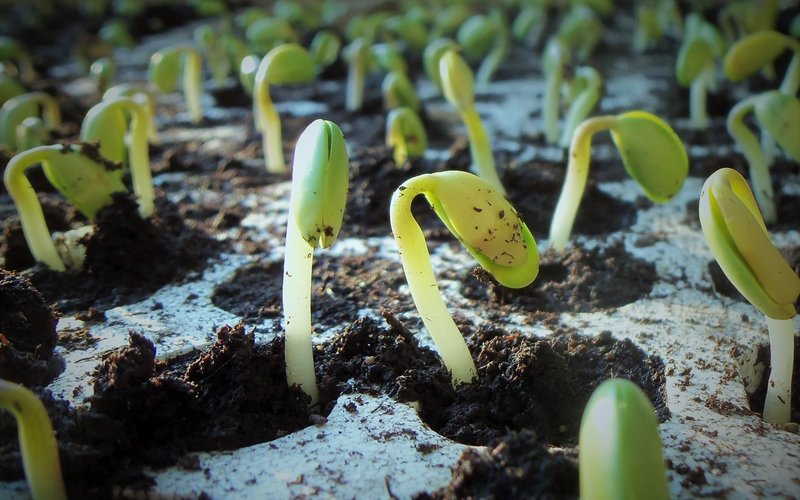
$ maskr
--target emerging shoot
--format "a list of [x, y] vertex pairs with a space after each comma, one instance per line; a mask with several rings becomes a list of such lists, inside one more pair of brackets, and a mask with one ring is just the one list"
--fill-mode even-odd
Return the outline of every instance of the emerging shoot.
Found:
[[400, 253], [406, 278], [416, 307], [445, 365], [452, 375], [453, 384], [471, 382], [476, 376], [476, 369], [466, 344], [442, 299], [432, 268], [425, 238], [411, 211], [411, 205], [414, 198], [422, 193], [441, 220], [487, 272], [491, 273], [504, 287], [521, 288], [530, 284], [538, 274], [538, 250], [534, 238], [516, 211], [500, 192], [483, 179], [463, 171], [447, 171], [417, 176], [403, 183], [393, 194], [390, 206], [391, 227]]
[[382, 90], [385, 109], [390, 110], [400, 107], [406, 107], [411, 109], [415, 112], [419, 112], [420, 104], [419, 99], [412, 83], [406, 75], [406, 74], [398, 70], [394, 70], [387, 74], [382, 83]]
[[685, 87], [690, 87], [690, 117], [692, 127], [696, 129], [708, 129], [709, 121], [706, 106], [706, 98], [708, 90], [715, 87], [716, 59], [721, 56], [723, 49], [723, 42], [722, 37], [716, 28], [711, 24], [707, 22], [697, 13], [693, 13], [687, 16], [685, 37], [679, 51], [676, 63], [676, 74], [679, 84]]
[[587, 119], [575, 130], [569, 150], [566, 178], [556, 206], [550, 229], [550, 247], [557, 251], [563, 251], [569, 238], [587, 181], [591, 155], [591, 141], [594, 134], [603, 130], [609, 130], [628, 174], [638, 183], [647, 197], [655, 202], [664, 203], [677, 194], [688, 174], [688, 155], [682, 142], [669, 125], [656, 116], [643, 111], [631, 111], [622, 114], [601, 116]]
[[313, 251], [318, 245], [326, 249], [335, 242], [342, 224], [348, 189], [349, 162], [344, 137], [338, 126], [329, 121], [318, 119], [311, 123], [301, 135], [296, 144], [292, 173], [292, 186], [288, 216], [284, 262], [283, 301], [286, 335], [285, 351], [287, 382], [290, 386], [297, 385], [311, 397], [311, 406], [318, 402], [319, 396], [314, 369], [311, 336], [311, 275], [313, 260]]
[[34, 116], [38, 118], [40, 107], [43, 125], [48, 132], [61, 124], [61, 114], [58, 104], [54, 98], [48, 94], [41, 92], [30, 92], [8, 99], [0, 109], [0, 144], [15, 152], [20, 149], [17, 143], [17, 128], [26, 118]]
[[559, 145], [565, 148], [570, 144], [574, 131], [580, 123], [584, 121], [600, 99], [603, 83], [602, 78], [596, 70], [589, 66], [581, 66], [575, 71], [575, 75], [569, 83], [570, 106], [566, 115]]
[[347, 46], [343, 49], [343, 57], [348, 65], [348, 73], [346, 87], [345, 107], [347, 111], [355, 111], [360, 110], [363, 104], [365, 80], [367, 73], [374, 67], [374, 62], [369, 40], [364, 37], [359, 37], [354, 40]]
[[439, 61], [444, 53], [450, 50], [458, 51], [458, 45], [452, 40], [448, 38], [439, 38], [429, 43], [423, 51], [423, 65], [426, 73], [429, 78], [435, 85], [439, 92], [442, 92], [442, 83], [439, 68]]
[[422, 122], [416, 113], [407, 107], [399, 107], [391, 111], [387, 116], [386, 131], [386, 144], [394, 149], [394, 153], [393, 157], [396, 165], [402, 165], [409, 157], [418, 157], [422, 156], [427, 148], [427, 135]]
[[725, 55], [723, 66], [725, 75], [734, 82], [747, 78], [772, 63], [786, 50], [792, 50], [794, 54], [785, 74], [780, 87], [781, 92], [790, 95], [796, 95], [800, 86], [800, 41], [773, 30], [765, 30], [750, 34], [739, 40], [730, 47]]
[[551, 144], [555, 144], [559, 139], [558, 124], [558, 118], [560, 103], [561, 86], [563, 81], [564, 65], [570, 62], [570, 54], [568, 48], [558, 39], [552, 38], [546, 46], [543, 58], [543, 67], [546, 80], [545, 92], [543, 96], [542, 117], [546, 141]]
[[184, 98], [189, 112], [190, 120], [196, 123], [203, 119], [203, 110], [201, 100], [201, 58], [200, 53], [196, 48], [189, 46], [175, 46], [160, 50], [151, 56], [149, 66], [149, 80], [159, 92], [166, 93], [172, 92], [176, 89], [182, 66], [183, 88]]
[[748, 301], [765, 315], [769, 331], [771, 359], [771, 369], [764, 409], [764, 421], [771, 423], [786, 423], [790, 421], [794, 338], [792, 319], [796, 314], [795, 303], [800, 295], [800, 279], [771, 241], [752, 192], [744, 178], [733, 169], [723, 168], [711, 175], [706, 181], [701, 192], [699, 214], [702, 230], [713, 255], [730, 281]]

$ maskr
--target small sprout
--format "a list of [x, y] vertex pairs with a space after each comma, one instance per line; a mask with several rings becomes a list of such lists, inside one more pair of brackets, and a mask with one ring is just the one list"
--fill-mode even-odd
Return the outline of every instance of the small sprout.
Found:
[[176, 88], [182, 65], [184, 99], [188, 108], [191, 121], [197, 123], [203, 118], [203, 110], [201, 100], [201, 58], [198, 50], [190, 46], [173, 46], [156, 52], [151, 56], [149, 66], [149, 81], [155, 86], [157, 90], [163, 93], [173, 92]]
[[339, 36], [332, 30], [328, 29], [324, 29], [317, 32], [310, 43], [309, 50], [317, 66], [321, 68], [327, 67], [334, 63], [338, 58], [342, 46], [342, 42]]
[[50, 419], [44, 406], [37, 396], [31, 390], [19, 385], [0, 378], [0, 407], [12, 413], [17, 422], [19, 443], [23, 464], [23, 468], [31, 495], [34, 500], [66, 500], [67, 497], [63, 481], [56, 437]]
[[658, 14], [658, 5], [650, 3], [640, 3], [636, 9], [636, 27], [634, 33], [634, 42], [633, 47], [635, 52], [639, 53], [643, 53], [652, 45], [662, 39], [664, 32], [662, 21]]
[[38, 116], [40, 107], [42, 120], [47, 131], [51, 131], [61, 123], [61, 114], [58, 104], [54, 98], [48, 94], [41, 92], [31, 92], [16, 96], [6, 101], [0, 109], [0, 144], [13, 151], [20, 150], [17, 143], [17, 128], [27, 117]]
[[193, 36], [196, 45], [200, 47], [208, 64], [213, 79], [216, 85], [220, 87], [224, 85], [227, 78], [231, 71], [230, 60], [225, 50], [213, 29], [210, 25], [204, 24], [194, 29]]
[[753, 33], [739, 40], [730, 47], [725, 55], [723, 66], [724, 74], [732, 81], [739, 81], [749, 77], [758, 71], [771, 64], [786, 50], [792, 50], [794, 54], [779, 89], [784, 93], [790, 95], [796, 95], [800, 85], [800, 41], [794, 39], [776, 31], [768, 30]]
[[319, 396], [314, 369], [311, 336], [311, 275], [313, 260], [313, 249], [317, 247], [328, 248], [335, 242], [342, 224], [348, 189], [349, 164], [344, 136], [338, 126], [330, 121], [317, 119], [308, 126], [297, 141], [292, 172], [292, 184], [287, 226], [285, 254], [284, 260], [283, 301], [286, 334], [285, 353], [287, 379], [289, 386], [297, 385], [311, 397], [311, 406], [318, 402]]
[[390, 110], [400, 107], [407, 107], [411, 109], [415, 112], [419, 112], [420, 103], [413, 85], [405, 73], [395, 70], [387, 74], [382, 83], [382, 90], [385, 109]]
[[600, 40], [604, 29], [604, 26], [592, 9], [585, 6], [575, 6], [570, 11], [562, 21], [557, 32], [556, 37], [567, 47], [570, 52], [574, 54], [577, 61], [583, 61], [587, 60]]
[[78, 146], [54, 146], [41, 146], [19, 153], [10, 160], [4, 172], [4, 184], [18, 212], [24, 236], [34, 259], [45, 264], [51, 269], [57, 271], [65, 271], [66, 269], [50, 236], [38, 198], [25, 173], [31, 166], [41, 163], [45, 174], [51, 184], [92, 221], [99, 209], [112, 203], [114, 193], [127, 191], [122, 179], [123, 170], [97, 161], [100, 153], [90, 149], [88, 145]]
[[690, 117], [692, 127], [696, 129], [707, 129], [710, 121], [706, 109], [706, 98], [708, 90], [716, 86], [715, 77], [716, 69], [715, 60], [721, 56], [724, 49], [722, 36], [713, 25], [703, 20], [699, 14], [693, 13], [687, 16], [685, 35], [676, 60], [676, 76], [679, 84], [685, 87], [690, 87]]
[[561, 137], [559, 143], [561, 147], [568, 147], [570, 143], [575, 130], [580, 123], [584, 121], [599, 100], [603, 84], [602, 78], [598, 72], [593, 68], [588, 66], [581, 66], [576, 69], [574, 78], [569, 82], [571, 104], [565, 118]]
[[434, 40], [427, 45], [423, 52], [423, 63], [425, 71], [428, 77], [435, 85], [438, 90], [442, 93], [442, 84], [439, 69], [439, 61], [444, 53], [450, 50], [458, 51], [459, 47], [454, 41], [448, 38], [440, 38]]
[[0, 35], [0, 61], [12, 62], [17, 70], [19, 78], [24, 81], [29, 82], [33, 81], [38, 77], [34, 69], [30, 55], [16, 39], [6, 36]]
[[657, 500], [666, 500], [670, 499], [666, 470], [654, 407], [643, 391], [633, 382], [623, 379], [611, 379], [603, 382], [593, 393], [584, 411], [579, 432], [579, 468], [580, 498], [586, 500], [628, 499], [645, 498]]
[[537, 44], [546, 26], [548, 18], [547, 11], [547, 5], [543, 2], [535, 2], [522, 5], [511, 26], [511, 33], [515, 39], [522, 42], [528, 46], [533, 46]]
[[650, 200], [660, 203], [666, 202], [678, 193], [688, 174], [688, 155], [682, 142], [669, 125], [653, 114], [642, 111], [632, 111], [621, 114], [593, 117], [586, 120], [575, 130], [569, 150], [566, 178], [557, 203], [550, 229], [550, 247], [557, 251], [563, 251], [569, 238], [588, 177], [591, 154], [591, 141], [594, 134], [603, 130], [609, 130], [628, 174], [636, 181]]
[[128, 160], [134, 192], [139, 204], [139, 213], [142, 218], [150, 217], [155, 209], [155, 197], [149, 160], [148, 139], [150, 116], [145, 105], [131, 97], [120, 97], [112, 99], [103, 100], [88, 111], [83, 121], [81, 131], [81, 139], [86, 142], [99, 142], [100, 153], [107, 159], [120, 163], [124, 162], [126, 145], [125, 134], [127, 127], [126, 117], [130, 115], [130, 139], [128, 147]]
[[[414, 53], [421, 53], [426, 45], [428, 38], [428, 34], [426, 30], [426, 23], [421, 22], [419, 19], [407, 14], [391, 16], [384, 21], [381, 27], [390, 34], [399, 37]], [[413, 10], [408, 12], [413, 14]]]
[[769, 332], [771, 359], [771, 369], [764, 408], [764, 420], [770, 423], [785, 423], [790, 421], [791, 399], [791, 385], [794, 349], [794, 336], [792, 319], [796, 314], [795, 304], [800, 294], [800, 279], [771, 241], [752, 192], [744, 178], [733, 169], [723, 168], [711, 175], [706, 181], [701, 192], [699, 214], [702, 229], [710, 250], [726, 276], [745, 298], [765, 315]]
[[423, 123], [414, 111], [406, 107], [398, 107], [390, 112], [387, 117], [386, 130], [386, 144], [394, 149], [394, 153], [393, 157], [396, 165], [402, 165], [408, 158], [418, 157], [422, 156], [427, 148], [427, 135]]
[[476, 75], [475, 79], [479, 85], [490, 83], [492, 77], [509, 50], [509, 31], [505, 15], [498, 9], [493, 9], [489, 15], [475, 15], [466, 20], [457, 33], [457, 40], [468, 57], [475, 60], [482, 59]]
[[256, 20], [246, 28], [245, 37], [248, 48], [253, 52], [260, 54], [264, 54], [281, 45], [291, 43], [297, 43], [300, 39], [289, 23], [282, 19], [270, 17], [263, 17]]
[[359, 38], [363, 38], [372, 43], [377, 37], [379, 31], [385, 22], [391, 15], [386, 12], [378, 12], [370, 14], [358, 14], [350, 19], [345, 30], [346, 38], [353, 41]]
[[542, 116], [546, 141], [551, 144], [557, 143], [559, 138], [558, 123], [558, 117], [560, 105], [560, 96], [563, 79], [564, 67], [570, 60], [570, 54], [568, 49], [560, 40], [553, 38], [547, 44], [543, 57], [543, 66], [546, 83], [543, 99]]
[[97, 84], [97, 92], [102, 95], [108, 89], [116, 74], [116, 65], [112, 59], [107, 57], [102, 57], [93, 62], [90, 67], [90, 74]]
[[470, 16], [470, 8], [465, 3], [459, 2], [449, 3], [436, 13], [433, 21], [433, 25], [431, 35], [431, 39], [435, 39], [441, 37], [446, 37], [455, 33], [459, 28]]
[[98, 33], [100, 39], [117, 47], [121, 47], [129, 49], [135, 47], [136, 43], [129, 31], [125, 23], [120, 19], [112, 19], [105, 23]]
[[768, 162], [762, 144], [745, 123], [745, 118], [752, 112], [756, 115], [756, 121], [772, 145], [774, 140], [796, 161], [800, 162], [800, 144], [797, 140], [797, 132], [800, 128], [800, 102], [797, 98], [778, 91], [771, 91], [745, 98], [734, 106], [729, 113], [727, 121], [728, 132], [742, 150], [749, 165], [749, 175], [759, 207], [766, 222], [771, 224], [777, 221], [777, 213]]
[[262, 129], [263, 139], [263, 146], [267, 171], [274, 173], [287, 173], [283, 152], [280, 118], [269, 95], [269, 86], [276, 84], [298, 84], [311, 82], [316, 76], [316, 68], [311, 54], [301, 46], [294, 44], [284, 44], [271, 50], [259, 64], [256, 75], [254, 92], [256, 111], [256, 127]]
[[129, 97], [144, 107], [148, 117], [148, 135], [150, 142], [155, 144], [159, 142], [157, 127], [155, 123], [155, 98], [152, 93], [146, 87], [129, 84], [117, 84], [106, 91], [103, 95], [102, 100], [106, 101], [121, 97]]
[[504, 287], [521, 288], [530, 284], [538, 273], [538, 250], [534, 238], [516, 211], [501, 193], [483, 179], [463, 171], [445, 171], [417, 176], [403, 183], [393, 194], [390, 206], [391, 227], [400, 253], [406, 278], [416, 307], [445, 365], [452, 375], [453, 384], [471, 382], [476, 376], [476, 369], [466, 344], [442, 299], [432, 268], [424, 236], [411, 211], [411, 203], [416, 196], [423, 194], [441, 220], [485, 270], [492, 274]]
[[466, 127], [469, 139], [470, 150], [473, 166], [480, 176], [501, 194], [505, 196], [505, 192], [496, 170], [490, 142], [474, 104], [473, 74], [468, 65], [454, 50], [447, 50], [441, 57], [439, 63], [439, 70], [445, 98], [457, 108]]
[[371, 71], [375, 63], [370, 47], [370, 43], [366, 37], [360, 37], [353, 40], [343, 51], [343, 56], [348, 65], [348, 73], [346, 87], [345, 106], [347, 110], [353, 112], [361, 109], [363, 104], [365, 80], [367, 73]]
[[379, 68], [386, 72], [398, 71], [404, 73], [408, 72], [407, 64], [401, 52], [395, 43], [375, 43], [371, 48], [373, 58]]

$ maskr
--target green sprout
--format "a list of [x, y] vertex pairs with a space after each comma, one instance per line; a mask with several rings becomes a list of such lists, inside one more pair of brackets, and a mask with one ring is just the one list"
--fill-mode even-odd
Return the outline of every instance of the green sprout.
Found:
[[212, 27], [207, 24], [196, 27], [192, 35], [196, 45], [200, 47], [208, 64], [213, 80], [217, 86], [223, 86], [231, 70], [230, 59]]
[[345, 140], [339, 127], [333, 122], [317, 119], [308, 126], [297, 141], [293, 163], [291, 196], [288, 215], [284, 263], [283, 300], [286, 335], [285, 351], [287, 382], [291, 386], [297, 385], [310, 396], [312, 406], [318, 402], [319, 396], [314, 369], [311, 336], [311, 275], [313, 260], [313, 251], [318, 245], [326, 249], [335, 242], [342, 224], [347, 197], [349, 166]]
[[753, 33], [775, 29], [776, 23], [780, 9], [779, 0], [762, 0], [758, 2], [740, 1], [728, 2], [721, 7], [718, 13], [717, 23], [725, 37], [728, 45]]
[[86, 142], [99, 142], [99, 149], [103, 157], [114, 162], [123, 163], [125, 159], [127, 121], [125, 117], [130, 116], [130, 138], [127, 155], [134, 192], [137, 198], [139, 207], [138, 212], [142, 218], [150, 217], [155, 209], [155, 197], [149, 160], [148, 139], [150, 116], [145, 105], [131, 97], [119, 97], [113, 99], [103, 100], [88, 111], [83, 121], [81, 131], [81, 139]]
[[494, 276], [501, 285], [512, 288], [521, 288], [530, 284], [537, 276], [539, 267], [538, 250], [534, 238], [516, 211], [500, 192], [483, 179], [464, 171], [445, 171], [416, 176], [403, 183], [393, 194], [390, 205], [391, 228], [399, 250], [405, 274], [414, 303], [447, 369], [451, 372], [453, 384], [468, 383], [476, 377], [476, 368], [463, 337], [444, 304], [433, 272], [424, 235], [411, 212], [411, 203], [416, 196], [423, 194], [441, 220], [485, 270]]
[[403, 73], [407, 73], [408, 69], [406, 61], [396, 43], [377, 43], [372, 45], [371, 49], [373, 58], [378, 67], [387, 72], [398, 71]]
[[4, 184], [18, 212], [23, 233], [34, 260], [42, 263], [54, 271], [65, 271], [67, 267], [62, 259], [51, 237], [44, 218], [43, 212], [35, 191], [25, 174], [28, 168], [41, 163], [45, 174], [51, 184], [81, 211], [88, 219], [93, 220], [99, 209], [112, 203], [114, 193], [127, 191], [122, 179], [124, 171], [120, 168], [115, 168], [99, 158], [99, 152], [85, 145], [60, 146], [54, 145], [37, 147], [17, 154], [9, 161], [4, 173]]
[[148, 116], [148, 137], [150, 142], [155, 144], [159, 142], [157, 127], [155, 123], [155, 98], [151, 92], [143, 86], [139, 86], [131, 84], [118, 84], [109, 88], [103, 95], [102, 100], [106, 101], [121, 97], [130, 97], [139, 104], [143, 106]]
[[593, 393], [584, 411], [579, 432], [579, 468], [580, 498], [586, 500], [641, 499], [666, 500], [670, 499], [666, 470], [654, 407], [643, 391], [633, 382], [623, 379], [611, 379], [603, 382]]
[[455, 33], [458, 29], [470, 16], [470, 7], [461, 2], [455, 2], [453, 3], [448, 3], [439, 10], [438, 9], [434, 19], [430, 38], [435, 39], [449, 36]]
[[381, 28], [388, 33], [390, 38], [398, 37], [408, 47], [415, 53], [421, 53], [426, 45], [428, 38], [428, 34], [425, 27], [426, 23], [414, 15], [414, 13], [426, 12], [425, 10], [411, 9], [403, 15], [397, 15], [389, 17], [382, 23]]
[[348, 73], [346, 87], [345, 106], [347, 110], [353, 112], [361, 109], [363, 104], [365, 81], [367, 73], [371, 70], [375, 63], [370, 47], [370, 41], [365, 37], [360, 37], [353, 40], [343, 51], [343, 56], [348, 65]]
[[786, 50], [793, 50], [793, 56], [787, 69], [780, 87], [781, 92], [790, 95], [796, 95], [800, 84], [800, 41], [776, 31], [768, 30], [754, 33], [742, 38], [730, 47], [724, 57], [723, 68], [725, 75], [732, 81], [736, 82], [749, 77], [766, 66], [772, 63]]
[[45, 128], [49, 131], [60, 125], [61, 121], [60, 109], [54, 97], [42, 92], [31, 92], [16, 96], [6, 101], [0, 109], [0, 144], [12, 151], [18, 151], [17, 136], [17, 127], [27, 118], [33, 116], [39, 116], [39, 111], [41, 107], [41, 115]]
[[570, 62], [570, 53], [567, 47], [560, 40], [553, 38], [546, 45], [543, 60], [543, 68], [546, 81], [545, 90], [543, 95], [542, 116], [546, 141], [551, 144], [557, 143], [559, 138], [558, 123], [558, 117], [560, 105], [560, 96], [565, 64]]
[[97, 84], [97, 92], [102, 95], [107, 90], [115, 76], [116, 72], [116, 65], [112, 59], [108, 57], [101, 57], [93, 62], [90, 67], [90, 74]]
[[511, 32], [514, 39], [522, 42], [531, 47], [537, 44], [546, 26], [548, 18], [547, 7], [548, 2], [542, 1], [530, 1], [524, 3], [521, 7], [511, 26]]
[[790, 421], [791, 403], [791, 388], [794, 348], [794, 336], [792, 318], [797, 314], [795, 303], [800, 295], [800, 279], [772, 243], [752, 192], [744, 178], [733, 169], [724, 168], [717, 171], [706, 180], [701, 193], [699, 211], [701, 226], [709, 248], [726, 276], [745, 298], [765, 315], [769, 333], [771, 360], [771, 370], [767, 388], [763, 418], [768, 423], [786, 423]]
[[[256, 75], [262, 58], [252, 54], [246, 56], [241, 60], [239, 70], [239, 80], [242, 87], [251, 97], [254, 94]], [[256, 122], [256, 129], [260, 131], [261, 130], [260, 123], [257, 119]], [[254, 100], [254, 115], [257, 116], [255, 112], [257, 108]]]
[[456, 38], [467, 56], [472, 59], [482, 59], [475, 77], [476, 82], [480, 85], [489, 83], [497, 69], [509, 50], [509, 31], [504, 14], [499, 9], [493, 9], [489, 15], [475, 15], [466, 20], [458, 30]]
[[17, 40], [8, 36], [0, 35], [0, 61], [9, 62], [13, 64], [17, 71], [19, 78], [24, 81], [29, 82], [33, 81], [38, 77], [34, 69], [31, 57], [29, 54]]
[[716, 87], [715, 77], [716, 71], [716, 59], [720, 57], [724, 49], [722, 37], [716, 28], [712, 24], [707, 22], [697, 13], [692, 13], [687, 16], [685, 35], [676, 60], [676, 76], [679, 84], [685, 87], [690, 87], [690, 123], [694, 129], [707, 129], [710, 121], [707, 113], [706, 98], [708, 90]]
[[296, 84], [312, 82], [316, 75], [316, 67], [310, 53], [301, 46], [294, 44], [285, 44], [274, 48], [263, 58], [258, 67], [255, 79], [255, 84], [256, 127], [262, 129], [266, 168], [268, 172], [277, 173], [287, 173], [283, 152], [280, 118], [269, 95], [269, 86], [276, 84]]
[[577, 61], [583, 61], [587, 60], [600, 40], [604, 29], [604, 26], [592, 9], [586, 6], [577, 6], [572, 8], [562, 21], [558, 29], [556, 36], [568, 49], [572, 53], [574, 54]]
[[44, 406], [37, 396], [25, 387], [0, 378], [0, 407], [12, 413], [16, 420], [23, 467], [31, 496], [35, 500], [66, 500], [67, 497], [63, 481], [56, 437], [50, 419]]
[[4, 65], [0, 64], [0, 106], [13, 97], [26, 93], [26, 89], [13, 76], [9, 74]]
[[584, 121], [599, 100], [603, 84], [602, 78], [596, 70], [589, 66], [580, 66], [575, 71], [575, 75], [568, 84], [570, 106], [565, 118], [559, 145], [568, 148], [575, 130], [580, 123]]
[[176, 88], [182, 65], [184, 99], [189, 111], [190, 120], [196, 123], [203, 119], [203, 110], [201, 100], [201, 57], [199, 52], [196, 48], [189, 46], [174, 46], [157, 51], [151, 56], [149, 66], [149, 80], [160, 92], [165, 93], [173, 92]]
[[289, 23], [282, 19], [270, 17], [263, 17], [254, 21], [247, 28], [245, 34], [245, 39], [250, 50], [259, 54], [264, 54], [281, 45], [289, 43], [297, 43], [300, 39]]
[[396, 165], [402, 165], [408, 158], [422, 156], [427, 148], [427, 135], [423, 123], [414, 111], [406, 107], [398, 107], [390, 111], [387, 117], [386, 128], [386, 144], [394, 149], [393, 157]]
[[628, 174], [636, 181], [650, 200], [660, 203], [666, 202], [678, 193], [688, 174], [688, 155], [682, 142], [669, 125], [653, 114], [642, 111], [632, 111], [621, 114], [593, 117], [586, 120], [574, 131], [569, 151], [566, 178], [556, 206], [549, 234], [551, 248], [562, 252], [566, 247], [587, 181], [591, 154], [591, 141], [594, 134], [603, 130], [609, 130]]
[[327, 67], [334, 63], [339, 56], [342, 44], [340, 37], [332, 29], [322, 29], [315, 34], [309, 46], [309, 50], [317, 66], [321, 68]]
[[439, 61], [439, 69], [444, 96], [451, 104], [457, 108], [466, 127], [469, 140], [470, 150], [473, 166], [481, 177], [491, 184], [500, 194], [505, 195], [505, 191], [496, 170], [490, 142], [475, 106], [474, 100], [473, 77], [472, 72], [464, 60], [454, 50], [448, 49], [441, 57]]
[[411, 109], [415, 112], [419, 112], [420, 104], [419, 99], [412, 83], [404, 72], [394, 70], [387, 74], [382, 83], [382, 90], [385, 109], [390, 110], [400, 107], [407, 107]]
[[429, 43], [423, 51], [423, 66], [428, 77], [434, 84], [439, 92], [442, 92], [442, 83], [439, 68], [439, 61], [444, 53], [450, 50], [459, 51], [459, 46], [452, 39], [446, 38], [438, 38]]

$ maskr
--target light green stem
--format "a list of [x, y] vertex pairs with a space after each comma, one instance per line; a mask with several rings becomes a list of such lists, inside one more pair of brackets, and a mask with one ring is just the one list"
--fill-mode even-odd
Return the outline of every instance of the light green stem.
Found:
[[201, 98], [202, 91], [201, 86], [202, 72], [200, 53], [194, 48], [185, 50], [184, 60], [183, 79], [184, 98], [189, 112], [190, 120], [196, 123], [201, 121], [203, 117], [203, 112]]
[[155, 198], [149, 156], [148, 136], [150, 131], [150, 117], [145, 107], [139, 104], [130, 107], [133, 118], [131, 124], [131, 139], [129, 149], [129, 161], [133, 190], [137, 198], [139, 207], [138, 212], [142, 218], [149, 218], [155, 210]]
[[496, 169], [491, 146], [489, 139], [486, 133], [479, 115], [473, 106], [472, 108], [460, 108], [461, 116], [467, 130], [471, 157], [473, 165], [478, 175], [492, 185], [492, 187], [505, 196], [506, 192], [501, 182]]
[[586, 85], [584, 89], [574, 100], [568, 111], [564, 123], [559, 145], [565, 148], [569, 146], [574, 132], [578, 125], [584, 120], [599, 101], [602, 84], [601, 78], [597, 71], [590, 67], [582, 67], [577, 70], [578, 76], [586, 81]]
[[264, 151], [266, 168], [268, 172], [274, 173], [283, 174], [288, 172], [284, 159], [282, 145], [282, 134], [280, 118], [270, 97], [268, 85], [262, 85], [255, 88], [256, 105], [258, 112], [257, 123], [260, 123], [262, 130], [262, 142]]
[[290, 203], [288, 219], [285, 249], [282, 297], [285, 322], [285, 354], [287, 382], [289, 386], [297, 385], [311, 397], [311, 405], [317, 404], [319, 397], [313, 361], [311, 310], [311, 276], [313, 264], [313, 248], [302, 236], [295, 222]]
[[67, 498], [63, 481], [57, 443], [50, 419], [43, 404], [31, 391], [22, 386], [0, 379], [0, 407], [12, 413], [16, 419], [24, 471], [33, 500], [59, 500]]
[[417, 195], [426, 193], [425, 180], [427, 176], [420, 176], [405, 183], [403, 188], [395, 192], [392, 198], [390, 209], [391, 228], [398, 246], [405, 274], [413, 300], [432, 339], [446, 367], [451, 372], [453, 384], [471, 382], [477, 375], [476, 368], [466, 343], [442, 299], [432, 268], [426, 242], [422, 231], [411, 213], [411, 203]]
[[476, 74], [476, 83], [480, 85], [484, 85], [488, 84], [508, 51], [508, 35], [504, 33], [498, 33], [496, 41], [489, 52], [484, 58], [480, 65]]
[[557, 143], [558, 139], [558, 114], [560, 103], [560, 91], [563, 78], [563, 70], [561, 64], [557, 63], [548, 77], [543, 98], [542, 117], [546, 141], [551, 144]]
[[346, 86], [345, 106], [347, 111], [353, 112], [361, 109], [363, 102], [364, 90], [366, 74], [366, 65], [361, 57], [354, 56], [348, 67], [348, 76]]
[[42, 262], [51, 269], [57, 271], [65, 271], [66, 269], [58, 254], [47, 227], [42, 209], [35, 191], [24, 172], [31, 166], [40, 163], [57, 154], [61, 154], [61, 146], [41, 146], [18, 154], [9, 161], [4, 174], [4, 182], [7, 190], [16, 207], [25, 239], [33, 257], [38, 262]]
[[569, 157], [565, 181], [556, 206], [549, 233], [550, 247], [557, 251], [563, 251], [566, 247], [585, 188], [588, 176], [591, 154], [591, 141], [594, 134], [599, 131], [612, 128], [616, 120], [615, 116], [608, 115], [586, 119], [576, 130], [573, 135], [569, 151]]
[[709, 125], [709, 117], [707, 111], [707, 95], [709, 78], [713, 78], [713, 65], [705, 69], [690, 85], [690, 121], [692, 128], [700, 130], [707, 129]]
[[794, 342], [793, 319], [779, 320], [766, 316], [769, 333], [771, 365], [763, 416], [765, 422], [778, 424], [790, 422], [791, 404], [791, 388], [794, 357]]
[[768, 224], [774, 223], [777, 219], [777, 213], [775, 205], [774, 196], [769, 168], [758, 138], [744, 123], [744, 117], [754, 110], [755, 102], [758, 96], [751, 96], [737, 103], [728, 114], [727, 127], [729, 133], [743, 152], [749, 165], [749, 175], [753, 193], [755, 197], [764, 220]]

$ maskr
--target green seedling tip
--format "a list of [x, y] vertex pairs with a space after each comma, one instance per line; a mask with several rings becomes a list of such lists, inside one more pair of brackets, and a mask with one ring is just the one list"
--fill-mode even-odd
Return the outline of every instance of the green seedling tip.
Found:
[[712, 253], [727, 277], [748, 301], [770, 318], [784, 320], [794, 317], [796, 313], [794, 305], [800, 293], [800, 279], [771, 242], [753, 194], [744, 178], [735, 169], [723, 168], [714, 173], [706, 181], [701, 192], [699, 213], [702, 230]]
[[443, 94], [448, 101], [458, 109], [470, 109], [474, 107], [474, 77], [472, 71], [462, 57], [453, 49], [447, 49], [442, 55], [439, 60], [439, 72], [442, 84]]
[[400, 107], [390, 111], [387, 117], [386, 130], [386, 144], [394, 148], [394, 160], [396, 165], [401, 165], [410, 157], [418, 157], [422, 156], [427, 148], [427, 135], [423, 123], [415, 112], [406, 107]]
[[173, 92], [177, 87], [178, 80], [182, 73], [182, 83], [184, 96], [191, 120], [196, 123], [202, 120], [203, 112], [201, 98], [202, 91], [201, 80], [201, 57], [199, 52], [196, 48], [187, 45], [169, 47], [156, 52], [150, 57], [148, 79], [157, 90], [163, 93]]
[[765, 30], [749, 34], [736, 42], [730, 47], [725, 55], [723, 63], [723, 70], [728, 79], [735, 81], [740, 81], [754, 74], [766, 65], [773, 61], [789, 47], [800, 53], [800, 42], [776, 31], [770, 30]]
[[440, 38], [434, 40], [427, 45], [423, 52], [423, 63], [425, 71], [428, 76], [440, 92], [442, 91], [442, 83], [439, 68], [439, 62], [443, 54], [449, 50], [458, 50], [458, 45], [452, 40], [448, 38]]
[[304, 239], [313, 247], [319, 246], [326, 248], [333, 244], [337, 237], [342, 224], [347, 194], [349, 164], [344, 137], [338, 126], [333, 122], [317, 119], [308, 126], [297, 141], [292, 176], [291, 210], [295, 216], [295, 221]]
[[274, 48], [267, 54], [259, 67], [255, 82], [264, 82], [270, 84], [297, 84], [311, 82], [315, 77], [315, 62], [312, 56], [305, 48], [293, 43], [287, 43]]
[[800, 98], [777, 91], [770, 91], [758, 96], [755, 101], [754, 112], [760, 125], [764, 127], [777, 144], [796, 161], [800, 163], [800, 112]]
[[582, 500], [612, 500], [645, 498], [657, 500], [666, 500], [670, 499], [665, 465], [654, 407], [641, 389], [631, 381], [623, 379], [605, 380], [594, 392], [583, 413], [579, 436], [579, 462], [580, 496]]
[[688, 86], [700, 76], [714, 61], [714, 51], [708, 41], [698, 37], [693, 37], [688, 41], [681, 45], [676, 63], [676, 76], [679, 83], [683, 86]]

